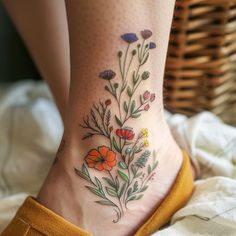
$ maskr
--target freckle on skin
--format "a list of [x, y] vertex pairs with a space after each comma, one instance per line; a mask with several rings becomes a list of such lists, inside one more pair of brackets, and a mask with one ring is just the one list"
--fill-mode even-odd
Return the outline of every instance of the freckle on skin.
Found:
[[[130, 0], [127, 6], [127, 1], [123, 0], [119, 1], [119, 6], [112, 1], [98, 0], [99, 4], [94, 2], [90, 3], [83, 1], [80, 2], [80, 8], [74, 10], [77, 17], [69, 20], [73, 20], [73, 25], [76, 25], [76, 30], [70, 32], [72, 40], [71, 45], [73, 49], [71, 53], [72, 62], [71, 67], [71, 74], [72, 78], [71, 85], [71, 93], [74, 98], [72, 103], [76, 110], [78, 117], [81, 121], [82, 116], [81, 114], [88, 113], [92, 104], [104, 96], [108, 96], [104, 90], [105, 83], [98, 78], [99, 72], [107, 69], [111, 69], [118, 73], [119, 69], [117, 53], [120, 49], [124, 50], [126, 45], [119, 36], [127, 32], [135, 32], [140, 38], [140, 30], [148, 28], [152, 25], [152, 21], [150, 18], [150, 10], [153, 6], [152, 0], [145, 0], [149, 2], [144, 6], [143, 1], [139, 0], [132, 2]], [[157, 87], [162, 87], [162, 81], [153, 79], [157, 72], [157, 66], [152, 66], [149, 64], [147, 70], [151, 69], [153, 76], [152, 85], [147, 81], [147, 86]], [[88, 97], [87, 104], [82, 104], [78, 107], [78, 101], [83, 97]], [[78, 87], [81, 88], [79, 92], [76, 91]], [[130, 14], [130, 9], [132, 9], [132, 14]], [[74, 77], [80, 79], [73, 79]], [[154, 58], [150, 59], [154, 61]]]

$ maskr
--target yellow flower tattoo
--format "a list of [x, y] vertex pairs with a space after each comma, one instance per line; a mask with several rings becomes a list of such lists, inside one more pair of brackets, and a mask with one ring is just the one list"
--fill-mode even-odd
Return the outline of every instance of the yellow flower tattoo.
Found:
[[143, 145], [144, 143], [144, 147], [148, 147], [149, 146], [149, 142], [148, 139], [145, 139]]
[[147, 128], [143, 128], [142, 127], [141, 132], [145, 138], [148, 138], [148, 129]]

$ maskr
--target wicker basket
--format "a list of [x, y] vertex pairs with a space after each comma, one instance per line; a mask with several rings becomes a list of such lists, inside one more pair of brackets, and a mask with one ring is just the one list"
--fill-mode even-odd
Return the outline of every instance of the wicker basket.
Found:
[[177, 0], [167, 59], [165, 75], [165, 88], [166, 106], [170, 111], [191, 115], [203, 110], [209, 110], [220, 116], [226, 123], [236, 124], [236, 0]]

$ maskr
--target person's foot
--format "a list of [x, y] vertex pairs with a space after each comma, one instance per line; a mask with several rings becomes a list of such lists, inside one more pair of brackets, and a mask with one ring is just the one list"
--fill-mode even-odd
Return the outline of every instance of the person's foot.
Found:
[[[85, 169], [81, 169], [83, 158], [79, 153], [86, 153], [88, 149], [87, 147], [74, 148], [65, 141], [62, 141], [61, 148], [54, 164], [37, 198], [39, 202], [79, 227], [83, 228], [94, 235], [108, 235], [119, 236], [132, 235], [142, 224], [158, 206], [168, 193], [173, 184], [182, 164], [182, 153], [176, 143], [173, 139], [165, 122], [161, 121], [155, 128], [158, 132], [153, 132], [153, 136], [149, 138], [149, 142], [154, 144], [149, 148], [156, 151], [152, 155], [152, 160], [146, 166], [144, 159], [137, 162], [135, 168], [140, 170], [141, 175], [133, 180], [126, 180], [127, 176], [132, 179], [132, 174], [127, 174], [124, 164], [114, 160], [111, 152], [109, 158], [111, 167], [115, 164], [121, 167], [108, 171], [112, 168], [100, 165], [94, 166], [95, 159], [90, 158], [98, 153], [91, 153], [87, 155], [88, 161], [83, 165]], [[115, 178], [119, 179], [120, 184], [125, 183], [133, 182], [133, 187], [132, 191], [125, 187], [123, 190], [119, 189], [119, 193], [123, 191], [123, 196], [117, 201], [113, 201], [118, 207], [111, 204], [110, 200], [115, 198], [116, 193], [112, 187], [111, 180]], [[109, 200], [102, 198], [103, 193], [99, 192], [99, 187], [97, 187], [101, 182], [102, 188]], [[101, 145], [98, 151], [103, 152], [107, 152], [105, 145]], [[109, 195], [105, 190], [108, 190]]]
[[[111, 49], [107, 43], [103, 50], [108, 50], [100, 54], [101, 50], [100, 45], [96, 48], [99, 52], [97, 57], [91, 57], [94, 53], [86, 53], [84, 57], [78, 58], [76, 66], [72, 66], [72, 80], [69, 103], [66, 116], [64, 140], [61, 145], [58, 156], [38, 196], [38, 201], [76, 225], [90, 232], [96, 236], [105, 235], [121, 236], [132, 235], [152, 213], [166, 196], [171, 188], [181, 167], [183, 159], [182, 152], [172, 137], [164, 117], [162, 99], [162, 84], [161, 75], [164, 64], [162, 51], [155, 50], [156, 46], [151, 30], [145, 29], [140, 32], [140, 41], [136, 33], [124, 33], [120, 37], [126, 49], [117, 51], [112, 43]], [[147, 59], [152, 55], [156, 62], [158, 59], [163, 62], [161, 70], [152, 59], [150, 64]], [[94, 64], [94, 58], [102, 61], [101, 65]], [[82, 56], [84, 51], [83, 47], [78, 49]], [[88, 35], [90, 42], [96, 42]], [[109, 42], [116, 42], [111, 38]], [[108, 64], [107, 58], [111, 58]], [[78, 75], [82, 78], [77, 80]], [[115, 54], [117, 58], [112, 59]]]

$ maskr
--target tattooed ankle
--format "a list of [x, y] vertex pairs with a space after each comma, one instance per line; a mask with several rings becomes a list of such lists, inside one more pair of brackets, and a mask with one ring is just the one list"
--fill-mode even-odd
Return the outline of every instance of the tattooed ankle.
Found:
[[[84, 118], [81, 127], [88, 130], [82, 138], [84, 140], [98, 136], [104, 137], [107, 141], [106, 145], [96, 147], [90, 150], [84, 158], [84, 162], [81, 168], [75, 168], [75, 173], [87, 182], [86, 188], [98, 197], [96, 203], [110, 207], [116, 212], [116, 218], [112, 221], [116, 224], [125, 214], [129, 202], [138, 200], [144, 197], [144, 193], [148, 188], [148, 183], [154, 176], [158, 163], [155, 150], [149, 150], [149, 131], [146, 127], [138, 129], [128, 126], [128, 122], [132, 119], [137, 119], [145, 112], [149, 110], [156, 97], [155, 93], [147, 90], [138, 95], [137, 89], [142, 83], [151, 78], [150, 72], [142, 68], [148, 60], [152, 49], [156, 48], [156, 43], [147, 40], [153, 35], [150, 30], [141, 30], [142, 42], [138, 43], [139, 39], [135, 33], [127, 33], [122, 35], [121, 39], [127, 43], [126, 52], [118, 51], [119, 75], [110, 69], [105, 70], [99, 73], [98, 77], [107, 82], [104, 88], [112, 97], [103, 101], [101, 100], [91, 108], [90, 114]], [[131, 66], [135, 59], [138, 61], [136, 70], [130, 71]], [[117, 106], [117, 114], [111, 109]], [[91, 172], [90, 169], [94, 169], [99, 172]]]

